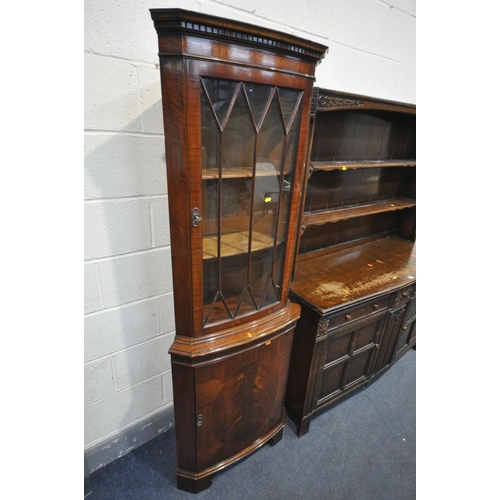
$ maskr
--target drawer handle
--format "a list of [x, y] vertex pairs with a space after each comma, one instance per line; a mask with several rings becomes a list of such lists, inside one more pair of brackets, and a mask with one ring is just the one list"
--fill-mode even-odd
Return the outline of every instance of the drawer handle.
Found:
[[373, 307], [376, 311], [377, 310], [380, 308], [380, 305], [378, 304], [374, 304]]
[[402, 329], [406, 331], [408, 328], [407, 326], [404, 326]]
[[345, 318], [348, 322], [349, 321], [352, 319], [352, 316], [348, 314], [346, 314]]

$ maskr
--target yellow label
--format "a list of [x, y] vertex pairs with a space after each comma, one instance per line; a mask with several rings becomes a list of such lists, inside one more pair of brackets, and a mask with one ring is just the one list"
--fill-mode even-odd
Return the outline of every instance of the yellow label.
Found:
[[264, 200], [266, 203], [271, 201], [273, 199], [270, 197], [265, 197]]
[[347, 170], [347, 168], [348, 167], [344, 166], [343, 165], [342, 170]]

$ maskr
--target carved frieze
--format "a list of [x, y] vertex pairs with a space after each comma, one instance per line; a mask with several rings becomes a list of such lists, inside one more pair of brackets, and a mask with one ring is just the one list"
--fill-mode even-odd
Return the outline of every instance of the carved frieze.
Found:
[[406, 310], [406, 305], [405, 305], [391, 312], [390, 313], [390, 318], [395, 324]]
[[323, 318], [318, 322], [317, 331], [316, 337], [320, 337], [326, 334], [329, 324], [329, 320], [325, 318]]
[[412, 292], [412, 286], [411, 286], [401, 290], [396, 293], [395, 300], [394, 304], [397, 305], [408, 300], [411, 296]]
[[359, 107], [364, 106], [364, 101], [357, 99], [351, 99], [338, 96], [330, 96], [320, 95], [317, 102], [317, 109], [325, 109], [343, 107]]

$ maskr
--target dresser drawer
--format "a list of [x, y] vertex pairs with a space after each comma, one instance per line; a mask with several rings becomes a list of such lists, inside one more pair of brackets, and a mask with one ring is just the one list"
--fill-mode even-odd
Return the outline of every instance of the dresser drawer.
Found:
[[386, 295], [375, 300], [363, 303], [364, 304], [349, 308], [340, 313], [334, 314], [328, 318], [328, 331], [338, 327], [346, 325], [354, 321], [376, 312], [382, 311], [388, 308], [390, 303], [390, 295]]

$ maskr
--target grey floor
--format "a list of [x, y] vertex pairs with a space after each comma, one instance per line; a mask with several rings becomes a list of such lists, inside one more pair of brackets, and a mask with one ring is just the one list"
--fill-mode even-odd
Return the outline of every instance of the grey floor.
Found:
[[281, 441], [273, 447], [266, 445], [245, 459], [215, 475], [211, 488], [195, 495], [176, 489], [175, 432], [171, 430], [96, 472], [90, 477], [92, 492], [85, 500], [131, 500], [184, 499], [251, 500], [314, 499], [343, 500], [410, 500], [416, 498], [416, 352], [412, 349], [376, 382], [312, 419], [309, 433], [298, 439], [295, 425], [288, 421]]

